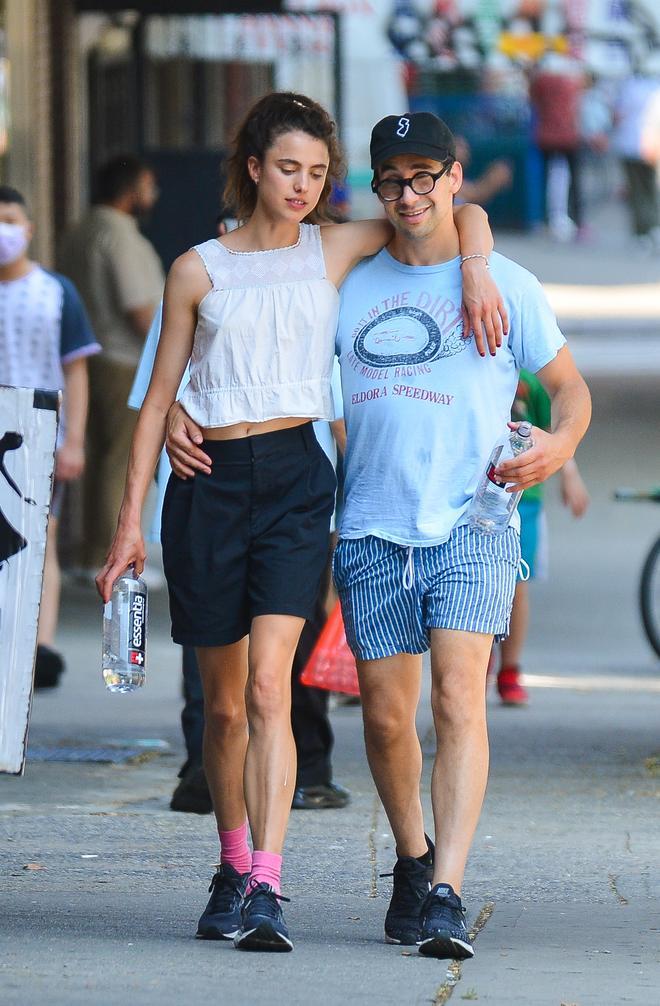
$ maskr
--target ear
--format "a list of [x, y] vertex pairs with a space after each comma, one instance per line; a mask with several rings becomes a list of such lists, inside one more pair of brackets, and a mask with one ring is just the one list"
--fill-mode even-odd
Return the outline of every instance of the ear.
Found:
[[254, 156], [250, 156], [247, 161], [247, 169], [251, 179], [255, 185], [258, 184], [261, 171], [261, 166], [259, 160]]
[[452, 166], [448, 175], [450, 188], [452, 194], [456, 194], [461, 188], [463, 181], [463, 172], [462, 165], [457, 161], [455, 161]]

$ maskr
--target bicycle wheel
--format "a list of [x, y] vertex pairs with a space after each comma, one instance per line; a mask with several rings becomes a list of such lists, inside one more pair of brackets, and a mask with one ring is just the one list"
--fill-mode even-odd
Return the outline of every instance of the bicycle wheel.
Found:
[[658, 538], [649, 552], [643, 566], [640, 583], [640, 609], [644, 628], [648, 639], [656, 654], [660, 657], [660, 538]]

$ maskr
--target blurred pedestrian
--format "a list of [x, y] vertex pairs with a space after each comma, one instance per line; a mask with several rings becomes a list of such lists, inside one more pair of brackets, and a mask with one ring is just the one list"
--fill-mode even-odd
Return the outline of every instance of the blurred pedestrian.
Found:
[[81, 560], [83, 572], [96, 571], [103, 561], [115, 528], [121, 500], [129, 450], [136, 419], [127, 402], [142, 346], [163, 291], [164, 276], [160, 260], [153, 246], [139, 231], [139, 220], [151, 210], [158, 197], [155, 174], [146, 162], [129, 155], [115, 157], [100, 169], [96, 182], [95, 203], [87, 215], [67, 232], [61, 246], [60, 257], [61, 269], [75, 281], [86, 306], [104, 354], [90, 362], [90, 395], [87, 428], [87, 448], [89, 461], [83, 484], [83, 534]]
[[510, 163], [504, 159], [496, 159], [490, 162], [477, 178], [466, 178], [472, 156], [470, 145], [465, 137], [456, 136], [456, 155], [465, 172], [461, 188], [456, 198], [458, 202], [476, 203], [483, 206], [487, 205], [498, 193], [511, 187], [513, 180], [513, 171]]
[[530, 97], [535, 113], [535, 140], [542, 154], [544, 162], [546, 216], [550, 235], [558, 241], [570, 241], [584, 225], [584, 215], [580, 155], [581, 133], [581, 105], [584, 86], [584, 74], [581, 65], [571, 57], [557, 53], [549, 53], [542, 59], [532, 75], [530, 86]]
[[[339, 283], [360, 258], [374, 254], [389, 238], [385, 220], [318, 226], [327, 216], [331, 180], [339, 175], [342, 160], [333, 122], [319, 104], [302, 95], [272, 92], [252, 107], [237, 135], [228, 166], [227, 203], [243, 223], [235, 231], [197, 246], [175, 261], [166, 284], [163, 325], [152, 378], [137, 424], [117, 531], [96, 584], [107, 601], [115, 578], [132, 563], [141, 572], [145, 554], [139, 518], [166, 431], [166, 417], [189, 359], [191, 377], [181, 401], [193, 423], [179, 464], [169, 482], [163, 511], [162, 542], [175, 642], [195, 646], [203, 684], [205, 714], [204, 759], [221, 842], [221, 864], [212, 881], [212, 896], [198, 924], [198, 936], [211, 939], [233, 938], [239, 950], [289, 951], [293, 948], [281, 909], [282, 850], [295, 784], [295, 748], [291, 727], [291, 663], [305, 619], [311, 617], [327, 553], [329, 523], [334, 504], [335, 476], [311, 429], [311, 419], [334, 420], [331, 383]], [[483, 237], [483, 219], [476, 213], [480, 241]], [[246, 807], [253, 844], [250, 854]]]
[[57, 439], [53, 493], [49, 516], [35, 668], [35, 688], [55, 687], [64, 669], [64, 660], [55, 647], [60, 598], [60, 573], [57, 550], [57, 531], [66, 483], [79, 478], [85, 466], [84, 435], [88, 396], [87, 359], [100, 351], [76, 289], [69, 279], [46, 270], [28, 256], [34, 227], [23, 195], [12, 187], [0, 186], [0, 384], [63, 391], [63, 405]]
[[612, 145], [620, 159], [626, 182], [626, 196], [633, 234], [643, 249], [651, 251], [660, 250], [660, 206], [658, 192], [657, 168], [660, 162], [660, 79], [640, 68], [634, 75], [622, 80], [615, 105]]
[[[544, 485], [540, 483], [525, 490], [519, 504], [521, 557], [529, 572], [528, 579], [517, 579], [508, 635], [501, 643], [499, 649], [499, 668], [496, 681], [498, 694], [503, 704], [514, 706], [527, 705], [530, 696], [521, 681], [521, 658], [529, 627], [530, 601], [529, 580], [546, 580], [548, 563], [547, 524], [543, 503]], [[536, 375], [523, 369], [520, 373], [512, 411], [513, 421], [525, 421], [542, 430], [551, 432], [551, 405], [549, 396]], [[575, 460], [571, 458], [559, 469], [560, 487], [562, 501], [576, 518], [585, 513], [589, 503], [589, 497]]]

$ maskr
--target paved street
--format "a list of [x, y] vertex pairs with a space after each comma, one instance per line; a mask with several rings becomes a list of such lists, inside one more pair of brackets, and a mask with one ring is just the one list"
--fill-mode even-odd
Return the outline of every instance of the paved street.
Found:
[[[23, 778], [0, 777], [0, 814], [2, 825], [0, 1001], [7, 1006], [207, 1003], [253, 1006], [260, 1003], [398, 1006], [477, 1001], [497, 1006], [655, 1006], [660, 986], [660, 886], [658, 864], [658, 811], [660, 795], [660, 666], [642, 636], [636, 605], [637, 578], [644, 554], [660, 528], [659, 507], [615, 504], [610, 497], [616, 485], [648, 486], [660, 482], [657, 430], [660, 386], [660, 265], [608, 245], [606, 251], [549, 245], [541, 237], [504, 236], [497, 245], [551, 283], [553, 296], [579, 306], [573, 284], [600, 285], [612, 308], [608, 325], [573, 308], [563, 317], [594, 394], [594, 423], [577, 457], [593, 498], [590, 512], [580, 523], [562, 511], [556, 484], [548, 487], [552, 579], [533, 588], [533, 623], [526, 661], [533, 699], [528, 710], [503, 709], [491, 698], [492, 777], [464, 888], [470, 923], [478, 929], [475, 961], [452, 966], [382, 943], [382, 923], [390, 892], [393, 843], [364, 760], [359, 707], [339, 707], [332, 716], [336, 732], [335, 777], [352, 789], [353, 801], [345, 810], [293, 813], [287, 843], [283, 892], [293, 899], [285, 911], [297, 949], [290, 955], [242, 955], [229, 946], [192, 940], [218, 850], [211, 817], [175, 814], [167, 808], [183, 752], [177, 720], [180, 705], [179, 652], [169, 643], [165, 596], [152, 593], [147, 688], [133, 696], [106, 695], [100, 676], [100, 606], [89, 589], [67, 586], [60, 641], [71, 667], [58, 691], [35, 697], [30, 737], [32, 748], [66, 742], [94, 747], [152, 739], [168, 742], [169, 748], [123, 765], [29, 761]], [[657, 290], [657, 308], [644, 297], [644, 314], [611, 324], [618, 303], [638, 284]], [[432, 746], [428, 694], [418, 716], [426, 757], [424, 780], [427, 806]], [[622, 232], [617, 206], [596, 219], [602, 237]]]

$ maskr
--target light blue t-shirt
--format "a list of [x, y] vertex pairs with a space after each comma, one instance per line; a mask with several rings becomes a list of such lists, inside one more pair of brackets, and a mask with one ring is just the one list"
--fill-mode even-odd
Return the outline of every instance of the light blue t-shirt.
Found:
[[336, 349], [340, 362], [347, 436], [343, 514], [340, 529], [341, 538], [359, 538], [371, 534], [402, 545], [427, 546], [446, 541], [454, 527], [466, 521], [466, 510], [493, 446], [506, 430], [521, 366], [535, 373], [553, 359], [565, 342], [538, 280], [524, 268], [496, 253], [490, 259], [491, 273], [503, 296], [510, 319], [509, 339], [493, 357], [480, 358], [472, 336], [464, 340], [461, 310], [462, 287], [459, 258], [434, 266], [417, 267], [402, 264], [385, 250], [361, 262], [343, 283]]
[[[162, 320], [162, 302], [154, 317], [147, 335], [128, 400], [129, 407], [137, 410], [141, 409], [150, 381], [156, 355]], [[157, 475], [158, 496], [148, 535], [150, 541], [160, 541], [161, 513], [165, 491], [171, 468], [167, 454], [163, 451], [159, 460]], [[337, 448], [328, 422], [318, 421], [313, 424], [315, 433], [321, 446], [335, 468], [337, 461]], [[342, 418], [342, 402], [339, 367], [335, 359], [331, 383], [336, 418]], [[187, 367], [177, 393], [177, 399], [189, 381], [189, 372]], [[331, 528], [334, 529], [334, 514]]]

